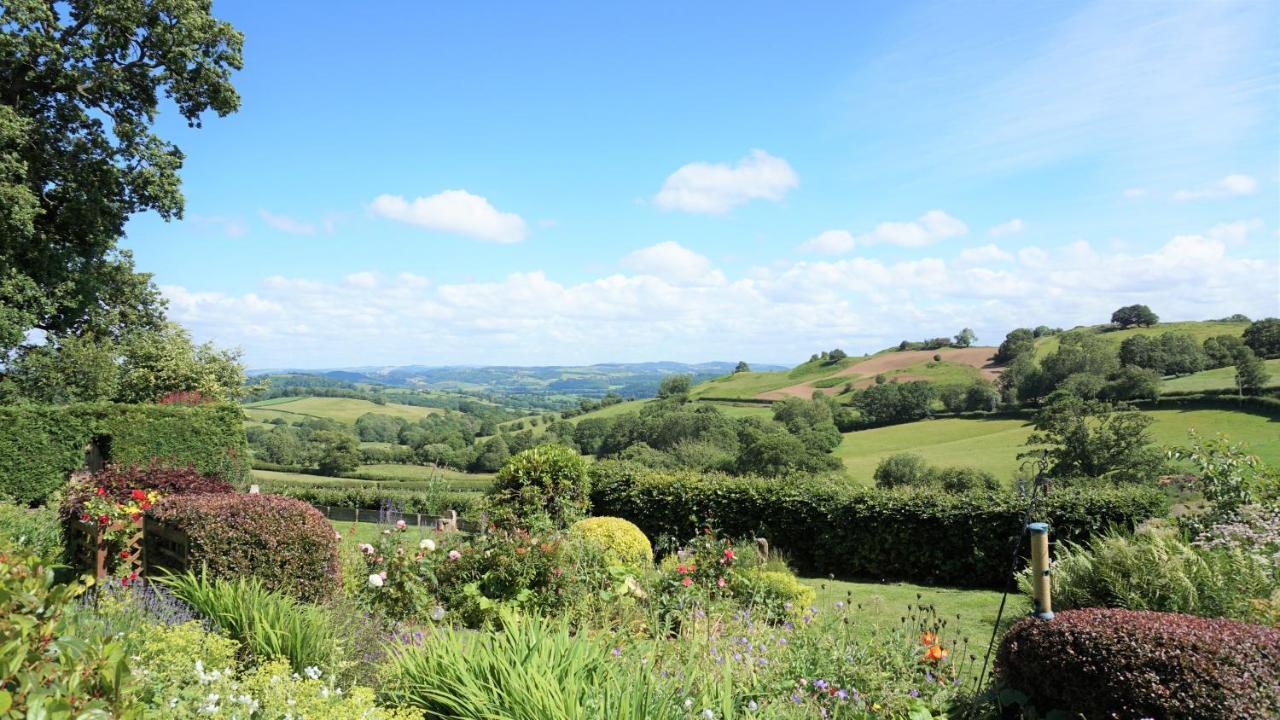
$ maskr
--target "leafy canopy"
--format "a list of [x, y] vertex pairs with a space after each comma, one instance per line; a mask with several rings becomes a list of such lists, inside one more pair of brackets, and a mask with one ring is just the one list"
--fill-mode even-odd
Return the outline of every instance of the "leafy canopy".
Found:
[[207, 110], [222, 117], [238, 109], [239, 98], [229, 78], [241, 65], [242, 35], [229, 24], [212, 18], [209, 0], [155, 0], [131, 2], [8, 0], [0, 6], [0, 352], [7, 358], [35, 329], [54, 335], [120, 336], [128, 329], [161, 326], [164, 304], [149, 275], [135, 272], [131, 255], [116, 246], [129, 216], [153, 210], [166, 220], [182, 217], [183, 203], [178, 173], [184, 160], [180, 149], [151, 130], [163, 97], [194, 128]]

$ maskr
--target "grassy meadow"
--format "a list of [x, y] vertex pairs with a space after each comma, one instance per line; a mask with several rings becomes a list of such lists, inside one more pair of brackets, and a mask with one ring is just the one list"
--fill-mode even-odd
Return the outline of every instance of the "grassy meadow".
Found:
[[[1164, 391], [1172, 392], [1176, 391], [1197, 392], [1212, 390], [1234, 389], [1236, 372], [1234, 366], [1202, 371], [1189, 375], [1165, 380], [1161, 386]], [[1272, 387], [1280, 387], [1280, 359], [1271, 359], [1263, 362], [1271, 376], [1268, 385]]]
[[406, 405], [393, 403], [379, 404], [362, 399], [317, 397], [290, 397], [272, 399], [243, 405], [247, 419], [258, 422], [266, 422], [276, 418], [282, 418], [291, 422], [309, 418], [329, 418], [352, 425], [358, 417], [371, 412], [401, 417], [413, 422], [427, 415], [443, 412], [437, 408]]
[[[1137, 335], [1158, 336], [1170, 331], [1189, 334], [1201, 345], [1207, 338], [1222, 335], [1240, 336], [1250, 324], [1245, 322], [1190, 321], [1187, 322], [1169, 322], [1159, 323], [1152, 327], [1117, 330], [1111, 329], [1107, 326], [1097, 326], [1073, 329], [1073, 330], [1092, 333], [1117, 346], [1127, 338]], [[1042, 358], [1056, 350], [1059, 345], [1059, 336], [1055, 335], [1042, 338], [1036, 342], [1036, 358]]]
[[[848, 433], [833, 453], [843, 461], [848, 475], [858, 483], [871, 484], [875, 467], [884, 457], [902, 452], [916, 453], [932, 464], [969, 466], [990, 472], [1000, 479], [1011, 478], [1019, 469], [1017, 455], [1027, 449], [1025, 443], [1033, 428], [1023, 419], [994, 418], [990, 419], [942, 418]], [[1156, 443], [1163, 445], [1185, 444], [1188, 430], [1193, 428], [1203, 434], [1225, 433], [1234, 441], [1246, 443], [1252, 451], [1269, 464], [1280, 464], [1280, 422], [1261, 415], [1217, 409], [1162, 409], [1146, 411], [1156, 419], [1150, 430]]]

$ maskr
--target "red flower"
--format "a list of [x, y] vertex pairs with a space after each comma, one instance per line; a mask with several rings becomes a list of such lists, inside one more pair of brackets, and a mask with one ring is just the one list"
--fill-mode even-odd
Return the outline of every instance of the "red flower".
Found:
[[684, 577], [682, 581], [682, 585], [686, 587], [689, 587], [692, 583], [693, 582], [691, 578], [686, 576], [687, 577]]
[[149, 509], [152, 505], [149, 501], [145, 501], [140, 504], [141, 509], [145, 510]]
[[677, 566], [677, 571], [681, 574], [687, 574], [689, 571], [685, 565], [682, 564]]
[[141, 513], [132, 513], [131, 516], [131, 520], [135, 522], [139, 521], [141, 519], [142, 515]]
[[110, 520], [108, 515], [103, 514], [98, 517], [98, 522], [103, 525], [109, 524]]
[[89, 522], [91, 518], [89, 514], [87, 513], [82, 513], [80, 517], [81, 521], [84, 522]]
[[131, 498], [136, 501], [146, 501], [146, 494], [143, 490], [139, 489], [135, 489], [131, 491]]
[[726, 548], [724, 552], [724, 558], [728, 560], [732, 560], [736, 558], [732, 548]]
[[120, 553], [120, 557], [126, 560], [129, 556], [129, 551], [127, 550], [122, 550]]
[[106, 493], [105, 488], [101, 486], [100, 486], [98, 487], [97, 487], [95, 491], [98, 496], [104, 496]]

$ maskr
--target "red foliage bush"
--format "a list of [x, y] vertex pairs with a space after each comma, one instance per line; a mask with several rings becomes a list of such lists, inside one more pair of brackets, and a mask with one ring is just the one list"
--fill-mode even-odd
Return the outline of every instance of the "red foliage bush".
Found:
[[152, 508], [149, 515], [154, 520], [183, 531], [189, 538], [189, 568], [196, 573], [203, 571], [214, 577], [232, 578], [246, 576], [259, 578], [267, 588], [286, 593], [301, 600], [316, 601], [327, 599], [340, 584], [337, 547], [334, 529], [320, 512], [305, 502], [280, 496], [240, 494], [207, 495], [178, 495], [163, 499]]
[[60, 509], [61, 517], [65, 523], [79, 516], [86, 502], [101, 486], [109, 500], [123, 503], [129, 501], [132, 489], [154, 490], [165, 496], [196, 494], [223, 494], [235, 492], [232, 485], [219, 477], [201, 474], [194, 467], [171, 467], [154, 460], [149, 466], [109, 466], [95, 473], [82, 475], [72, 482], [68, 489], [68, 493]]
[[166, 394], [160, 397], [156, 400], [157, 404], [186, 405], [198, 405], [213, 402], [211, 398], [206, 398], [203, 394], [198, 391], [175, 391]]
[[996, 672], [1005, 687], [1022, 693], [1040, 716], [1054, 709], [1091, 718], [1169, 718], [1224, 719], [1280, 717], [1280, 633], [1278, 629], [1227, 620], [1168, 613], [1111, 609], [1085, 609], [1060, 612], [1050, 621], [1027, 618], [1014, 625], [1004, 637], [997, 656]]

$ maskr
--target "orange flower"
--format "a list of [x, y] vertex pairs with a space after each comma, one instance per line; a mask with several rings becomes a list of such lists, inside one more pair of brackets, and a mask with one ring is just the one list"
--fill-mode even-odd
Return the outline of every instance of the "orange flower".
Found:
[[939, 662], [948, 656], [948, 651], [940, 646], [935, 644], [930, 646], [926, 651], [921, 661], [935, 663]]
[[926, 632], [921, 635], [921, 642], [923, 645], [928, 646], [937, 644], [937, 638], [935, 633], [931, 632]]

